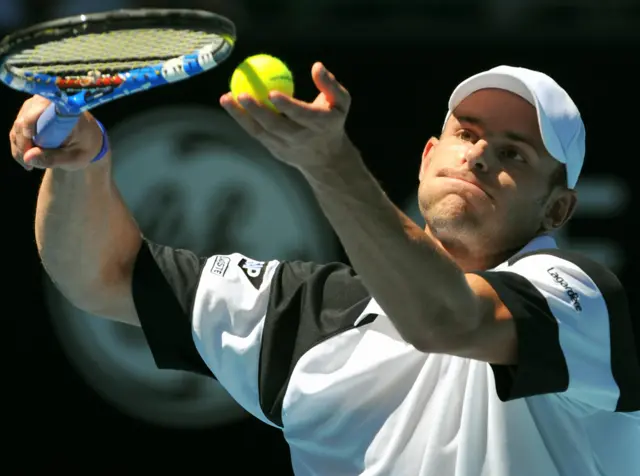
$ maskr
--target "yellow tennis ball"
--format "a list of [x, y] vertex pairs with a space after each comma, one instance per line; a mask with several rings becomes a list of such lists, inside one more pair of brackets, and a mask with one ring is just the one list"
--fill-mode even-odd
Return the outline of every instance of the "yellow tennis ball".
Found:
[[294, 92], [294, 83], [292, 74], [284, 62], [277, 58], [266, 54], [259, 54], [247, 58], [236, 68], [232, 75], [230, 82], [230, 89], [236, 101], [239, 95], [243, 93], [248, 94], [261, 103], [269, 107], [275, 111], [278, 111], [268, 98], [269, 92], [274, 91], [280, 92], [289, 96], [293, 96]]

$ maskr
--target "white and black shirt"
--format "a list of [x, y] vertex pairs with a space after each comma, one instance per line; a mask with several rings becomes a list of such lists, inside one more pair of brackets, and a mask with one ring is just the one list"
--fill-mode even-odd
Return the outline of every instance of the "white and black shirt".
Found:
[[502, 476], [640, 476], [640, 344], [635, 336], [624, 291], [616, 276], [602, 266], [573, 253], [559, 250], [551, 237], [536, 238], [517, 255], [494, 269], [478, 273], [492, 285], [513, 315], [518, 330], [518, 366], [500, 366], [452, 356], [422, 353], [403, 340], [378, 304], [373, 300], [352, 268], [340, 263], [320, 265], [303, 262], [255, 261], [239, 254], [201, 258], [191, 253], [145, 242], [137, 260], [132, 289], [141, 324], [158, 367], [203, 373], [217, 379], [240, 405], [259, 419], [282, 430], [290, 448], [293, 468], [297, 475]]

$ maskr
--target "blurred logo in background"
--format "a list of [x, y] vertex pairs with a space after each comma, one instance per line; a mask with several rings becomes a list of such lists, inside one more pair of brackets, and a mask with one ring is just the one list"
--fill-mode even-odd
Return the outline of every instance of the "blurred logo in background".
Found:
[[[339, 244], [307, 185], [297, 172], [273, 159], [259, 144], [249, 137], [222, 111], [196, 107], [168, 107], [147, 111], [116, 125], [110, 131], [114, 160], [114, 177], [122, 196], [146, 236], [159, 243], [191, 250], [203, 256], [238, 252], [260, 261], [272, 259], [325, 262], [339, 260]], [[208, 378], [179, 371], [157, 370], [140, 329], [89, 315], [72, 307], [45, 276], [45, 287], [49, 308], [57, 335], [72, 364], [90, 386], [106, 400], [131, 417], [162, 426], [186, 428], [203, 428], [231, 422], [247, 415], [217, 382]], [[247, 267], [247, 272], [259, 275], [260, 268]]]

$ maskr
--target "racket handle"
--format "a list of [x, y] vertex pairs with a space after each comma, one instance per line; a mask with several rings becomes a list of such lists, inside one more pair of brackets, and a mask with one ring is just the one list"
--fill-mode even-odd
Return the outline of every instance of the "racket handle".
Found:
[[34, 144], [42, 148], [49, 149], [54, 149], [59, 147], [71, 133], [80, 118], [80, 115], [64, 116], [58, 114], [56, 110], [55, 104], [51, 103], [38, 119], [36, 127], [36, 134], [33, 139]]

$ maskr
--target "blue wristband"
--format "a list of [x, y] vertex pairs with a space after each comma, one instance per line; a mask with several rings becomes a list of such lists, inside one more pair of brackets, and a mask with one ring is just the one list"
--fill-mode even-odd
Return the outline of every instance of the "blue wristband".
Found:
[[96, 119], [96, 122], [100, 129], [102, 133], [102, 139], [103, 137], [102, 145], [101, 149], [97, 155], [94, 159], [92, 159], [91, 163], [96, 162], [103, 158], [106, 154], [109, 149], [109, 142], [107, 133], [102, 123]]

